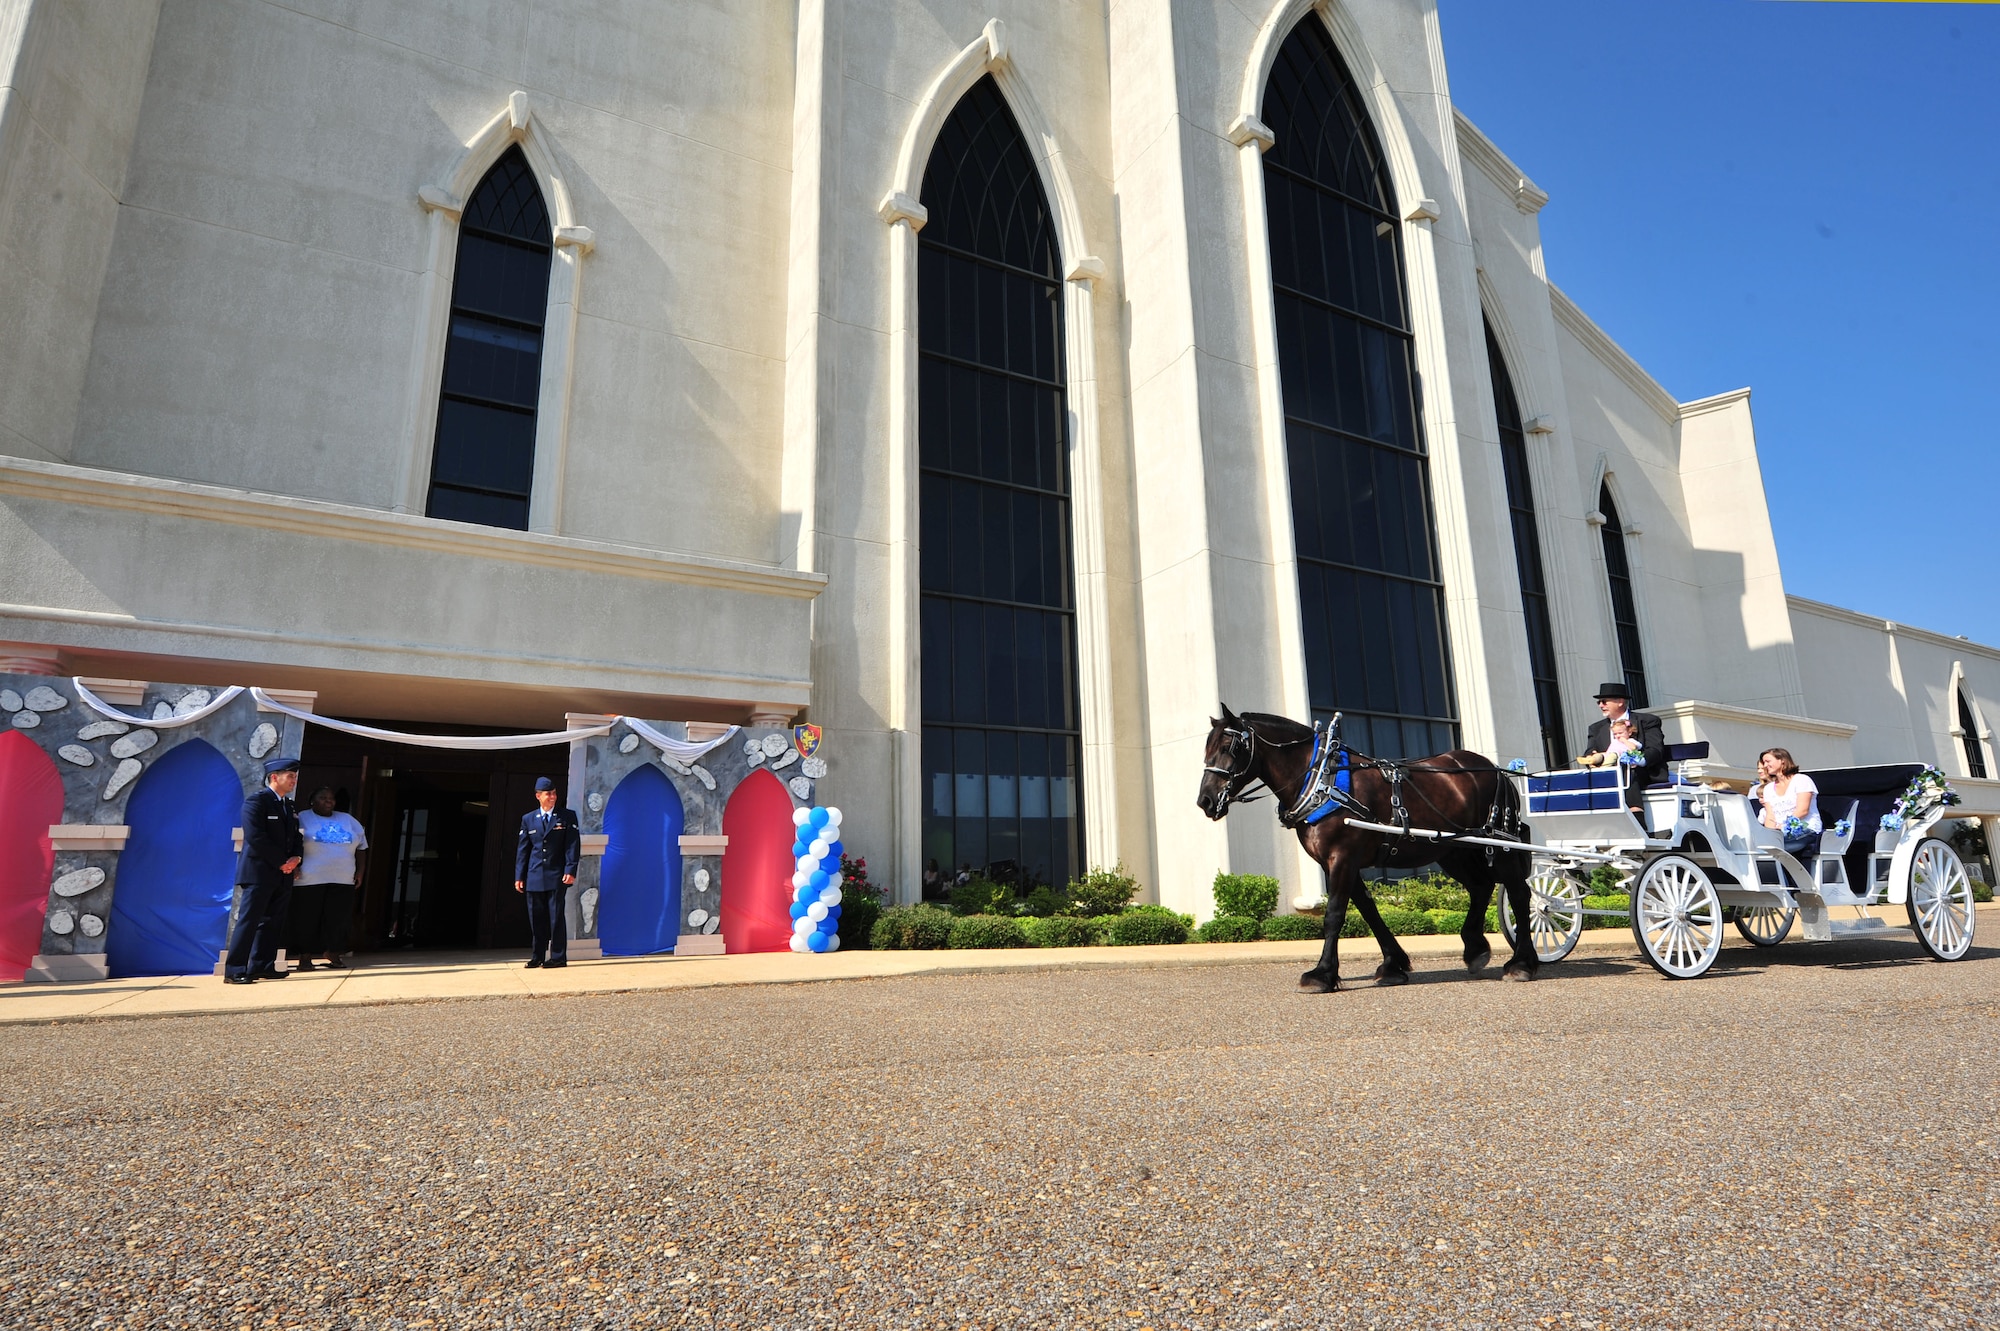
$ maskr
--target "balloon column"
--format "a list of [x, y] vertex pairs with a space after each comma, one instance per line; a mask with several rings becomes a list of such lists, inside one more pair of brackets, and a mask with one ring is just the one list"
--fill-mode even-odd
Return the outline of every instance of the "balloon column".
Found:
[[838, 808], [814, 807], [795, 810], [794, 874], [792, 878], [794, 900], [789, 911], [794, 922], [790, 950], [817, 953], [839, 950], [840, 944], [837, 928], [842, 902], [840, 866], [842, 845], [839, 838], [842, 815]]

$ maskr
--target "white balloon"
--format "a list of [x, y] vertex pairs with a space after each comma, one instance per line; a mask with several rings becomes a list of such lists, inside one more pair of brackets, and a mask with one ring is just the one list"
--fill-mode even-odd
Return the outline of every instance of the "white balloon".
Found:
[[817, 899], [819, 903], [831, 908], [839, 906], [842, 902], [842, 894], [838, 886], [831, 886], [822, 889]]
[[827, 952], [839, 951], [841, 945], [841, 941], [837, 933], [828, 935]]
[[829, 876], [827, 886], [837, 888], [844, 885], [844, 877], [838, 873], [831, 873]]
[[789, 950], [796, 953], [802, 953], [810, 951], [805, 941], [805, 935], [796, 934], [789, 940]]
[[824, 920], [829, 912], [827, 906], [817, 901], [810, 905], [807, 911], [806, 918], [816, 922]]
[[809, 874], [806, 870], [801, 869], [792, 876], [791, 882], [794, 889], [806, 886], [809, 881]]
[[807, 854], [816, 859], [825, 859], [830, 846], [826, 840], [816, 838], [809, 844]]
[[827, 807], [827, 826], [836, 828], [842, 823], [842, 812], [836, 807]]
[[794, 810], [793, 821], [795, 826], [803, 826], [810, 821], [810, 810], [803, 808]]
[[807, 916], [802, 916], [794, 922], [793, 930], [794, 934], [802, 937], [812, 932], [817, 923]]
[[809, 874], [818, 868], [818, 857], [808, 855], [799, 857], [795, 862], [795, 871]]

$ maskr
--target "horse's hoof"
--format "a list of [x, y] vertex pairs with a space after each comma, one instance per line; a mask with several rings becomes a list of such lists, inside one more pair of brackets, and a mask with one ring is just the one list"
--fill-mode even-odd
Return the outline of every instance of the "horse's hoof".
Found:
[[1378, 987], [1389, 987], [1406, 985], [1410, 983], [1410, 973], [1406, 970], [1389, 968], [1385, 965], [1376, 969], [1375, 980]]
[[1318, 994], [1336, 992], [1339, 987], [1338, 982], [1308, 971], [1300, 978], [1299, 985], [1300, 992]]
[[1470, 971], [1476, 973], [1488, 965], [1493, 955], [1490, 947], [1477, 953], [1466, 956], [1465, 961], [1466, 968]]
[[1514, 982], [1529, 982], [1536, 978], [1534, 971], [1530, 969], [1511, 964], [1504, 969], [1502, 976], [1503, 981]]

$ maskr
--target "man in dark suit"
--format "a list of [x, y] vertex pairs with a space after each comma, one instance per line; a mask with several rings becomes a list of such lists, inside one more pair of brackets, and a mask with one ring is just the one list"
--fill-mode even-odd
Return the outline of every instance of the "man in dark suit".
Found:
[[1649, 785], [1664, 784], [1668, 778], [1665, 740], [1661, 720], [1653, 714], [1629, 711], [1630, 695], [1628, 687], [1621, 683], [1604, 683], [1595, 696], [1602, 716], [1589, 727], [1587, 743], [1590, 753], [1602, 754], [1609, 751], [1612, 740], [1612, 723], [1628, 716], [1634, 727], [1634, 737], [1644, 761], [1629, 774], [1627, 785], [1628, 802], [1637, 808], [1639, 791]]
[[266, 783], [246, 798], [241, 813], [243, 844], [235, 883], [245, 889], [224, 965], [225, 983], [248, 984], [258, 979], [288, 978], [275, 967], [276, 952], [287, 923], [293, 876], [303, 859], [304, 843], [293, 803], [301, 763], [295, 758], [276, 757], [265, 762]]
[[525, 894], [531, 926], [532, 952], [527, 968], [566, 966], [566, 927], [564, 903], [567, 888], [575, 882], [580, 856], [579, 820], [573, 810], [559, 807], [555, 782], [543, 776], [536, 781], [537, 810], [523, 816], [517, 844], [515, 890]]

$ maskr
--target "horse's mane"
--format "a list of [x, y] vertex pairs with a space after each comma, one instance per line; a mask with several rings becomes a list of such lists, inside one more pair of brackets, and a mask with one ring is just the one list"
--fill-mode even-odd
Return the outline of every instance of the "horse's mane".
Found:
[[1257, 722], [1280, 732], [1278, 739], [1297, 739], [1308, 738], [1314, 733], [1312, 727], [1283, 716], [1258, 712], [1244, 712], [1237, 714], [1244, 720]]

